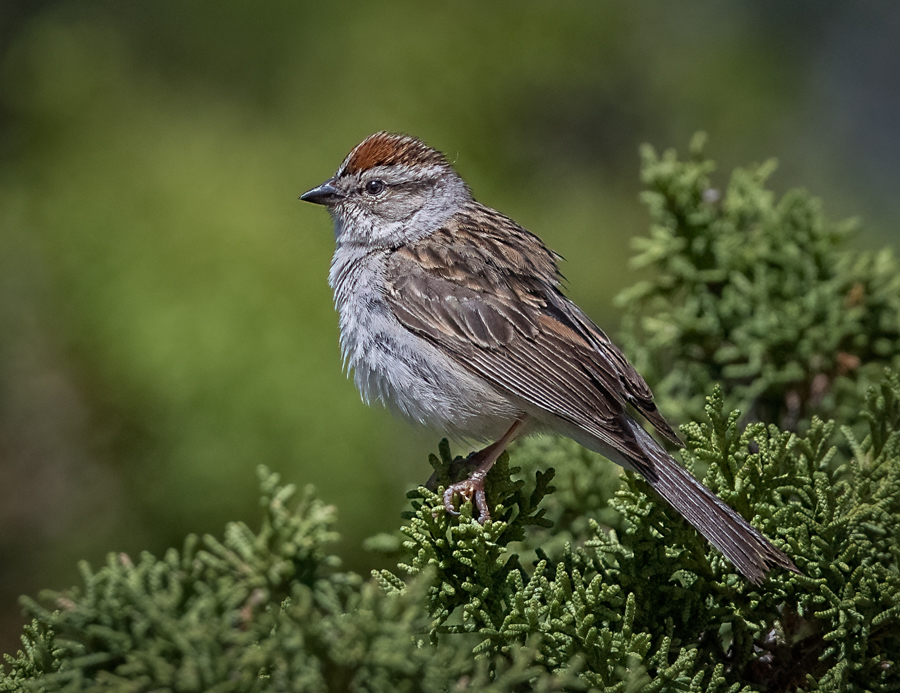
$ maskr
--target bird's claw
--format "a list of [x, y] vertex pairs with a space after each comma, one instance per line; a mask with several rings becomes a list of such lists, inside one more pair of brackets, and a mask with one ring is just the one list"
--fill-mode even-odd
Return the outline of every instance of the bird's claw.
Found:
[[473, 502], [477, 511], [477, 519], [483, 525], [490, 517], [490, 512], [487, 504], [484, 486], [484, 477], [476, 473], [469, 478], [448, 486], [443, 495], [444, 507], [448, 514], [455, 516], [460, 514], [453, 502], [454, 496], [458, 494], [467, 501]]

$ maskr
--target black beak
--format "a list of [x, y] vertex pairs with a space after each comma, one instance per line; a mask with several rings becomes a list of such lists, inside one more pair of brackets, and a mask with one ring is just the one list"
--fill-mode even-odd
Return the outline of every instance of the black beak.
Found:
[[304, 201], [327, 206], [333, 206], [345, 195], [332, 185], [333, 179], [330, 179], [322, 184], [302, 194], [299, 199]]

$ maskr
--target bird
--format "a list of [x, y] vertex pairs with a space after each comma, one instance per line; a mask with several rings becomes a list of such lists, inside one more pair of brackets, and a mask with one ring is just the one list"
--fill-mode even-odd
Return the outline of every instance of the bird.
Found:
[[339, 319], [341, 354], [365, 403], [380, 402], [404, 419], [439, 430], [455, 439], [491, 442], [469, 458], [472, 471], [467, 478], [446, 488], [442, 499], [447, 513], [458, 514], [455, 498], [474, 503], [479, 522], [491, 519], [484, 488], [487, 472], [514, 438], [537, 433], [554, 433], [568, 437], [640, 476], [752, 582], [759, 585], [773, 566], [799, 573], [792, 560], [674, 460], [637, 419], [647, 421], [659, 436], [677, 447], [683, 443], [655, 405], [650, 387], [608, 336], [563, 291], [558, 256], [537, 237], [504, 214], [475, 200], [469, 187], [444, 154], [410, 135], [377, 131], [352, 149], [331, 178], [302, 194], [299, 199], [326, 207], [334, 222], [335, 248], [329, 273]]

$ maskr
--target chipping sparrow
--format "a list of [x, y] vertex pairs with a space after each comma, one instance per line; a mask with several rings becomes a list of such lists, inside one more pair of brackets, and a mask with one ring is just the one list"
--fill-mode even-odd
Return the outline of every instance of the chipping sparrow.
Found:
[[466, 184], [441, 153], [412, 137], [381, 132], [370, 136], [351, 151], [332, 178], [302, 195], [300, 199], [326, 206], [335, 222], [336, 248], [329, 276], [339, 314], [342, 354], [366, 403], [377, 400], [412, 422], [432, 426], [456, 438], [497, 441], [474, 455], [477, 466], [468, 479], [445, 490], [444, 505], [453, 514], [455, 494], [474, 501], [482, 523], [490, 517], [483, 490], [486, 473], [514, 437], [542, 431], [561, 433], [640, 475], [752, 581], [759, 584], [772, 565], [797, 571], [792, 561], [678, 464], [627, 412], [631, 407], [673, 444], [681, 441], [656, 408], [649, 387], [608, 337], [561, 292], [557, 257], [541, 240], [502, 214], [475, 201]]

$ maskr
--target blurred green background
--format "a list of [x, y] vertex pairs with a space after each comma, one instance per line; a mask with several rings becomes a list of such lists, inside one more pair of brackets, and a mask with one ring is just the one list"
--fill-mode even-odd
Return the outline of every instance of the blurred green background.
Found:
[[447, 152], [481, 200], [513, 216], [565, 256], [571, 295], [602, 325], [616, 331], [611, 296], [636, 280], [627, 265], [630, 238], [646, 233], [647, 217], [638, 202], [638, 144], [685, 148], [692, 132], [706, 129], [723, 176], [732, 166], [778, 156], [777, 190], [802, 184], [824, 198], [830, 216], [863, 215], [866, 245], [895, 244], [900, 214], [900, 51], [900, 5], [892, 3], [784, 2], [527, 2], [385, 3], [189, 0], [1, 0], [0, 5], [0, 651], [14, 651], [21, 625], [17, 595], [75, 584], [77, 559], [100, 563], [108, 551], [159, 553], [191, 531], [220, 533], [226, 520], [257, 520], [255, 464], [265, 463], [296, 484], [312, 483], [340, 509], [344, 562], [359, 571], [374, 563], [359, 547], [364, 537], [396, 527], [406, 488], [427, 478], [438, 435], [414, 431], [379, 410], [366, 408], [341, 370], [336, 319], [326, 278], [333, 242], [330, 220], [322, 209], [296, 201], [299, 194], [329, 176], [352, 146], [376, 129], [406, 131]]

